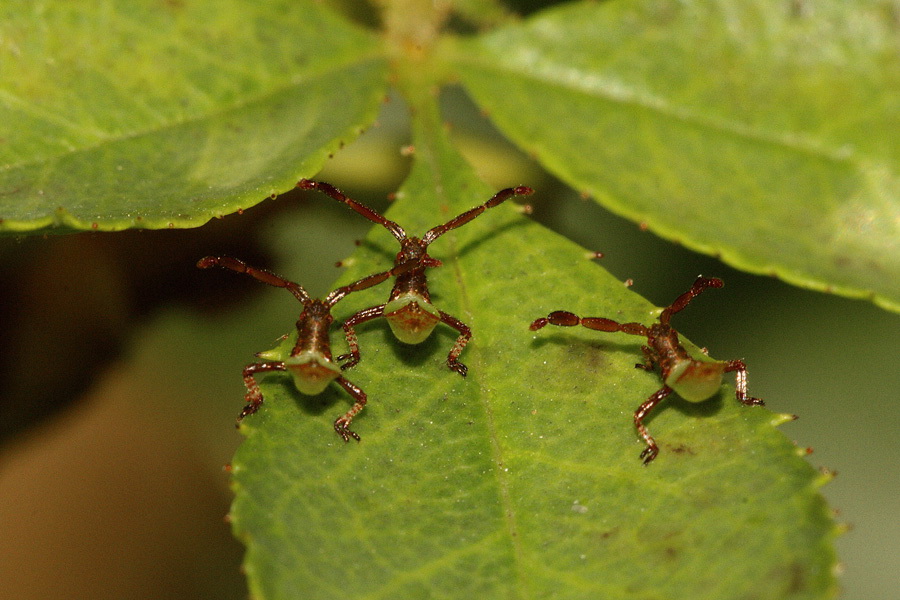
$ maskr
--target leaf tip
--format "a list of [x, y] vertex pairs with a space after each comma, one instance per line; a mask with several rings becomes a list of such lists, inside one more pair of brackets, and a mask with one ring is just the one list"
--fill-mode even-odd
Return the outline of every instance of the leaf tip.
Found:
[[799, 418], [796, 414], [782, 413], [776, 413], [770, 422], [773, 427], [778, 427], [783, 424], [789, 422], [797, 420]]
[[810, 455], [814, 452], [812, 447], [804, 447], [797, 445], [795, 441], [796, 448], [795, 449], [796, 455], [802, 458]]
[[837, 475], [837, 471], [823, 467], [820, 467], [820, 475], [815, 478], [813, 482], [814, 487], [819, 488], [823, 487], [834, 479]]
[[[853, 528], [852, 524], [846, 523], [834, 523], [833, 534], [837, 537], [842, 536], [850, 532]], [[842, 563], [835, 563], [836, 574], [839, 575], [843, 573], [843, 567]]]

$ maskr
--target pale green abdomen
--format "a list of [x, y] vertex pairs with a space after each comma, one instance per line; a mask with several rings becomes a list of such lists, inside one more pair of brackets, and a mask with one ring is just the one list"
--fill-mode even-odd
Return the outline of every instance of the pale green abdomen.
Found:
[[705, 362], [689, 359], [678, 361], [674, 366], [665, 380], [665, 384], [671, 388], [683, 398], [691, 402], [702, 402], [716, 394], [721, 387], [725, 364], [720, 362]]
[[426, 340], [440, 319], [440, 313], [435, 307], [416, 294], [406, 294], [386, 304], [384, 310], [384, 314], [395, 336], [402, 342], [409, 344], [418, 344]]
[[306, 351], [294, 356], [288, 357], [284, 362], [286, 370], [292, 375], [295, 386], [302, 394], [313, 396], [322, 393], [329, 383], [341, 375], [341, 369], [333, 362], [320, 353]]

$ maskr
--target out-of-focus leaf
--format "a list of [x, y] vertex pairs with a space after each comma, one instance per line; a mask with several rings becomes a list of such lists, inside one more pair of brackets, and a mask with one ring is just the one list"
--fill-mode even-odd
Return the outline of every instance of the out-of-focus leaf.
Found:
[[0, 231], [15, 232], [177, 227], [198, 226], [211, 218], [239, 210], [289, 188], [297, 177], [318, 172], [328, 155], [372, 121], [386, 90], [386, 64], [377, 54], [378, 40], [336, 17], [312, 1], [254, 3], [227, 1], [75, 3], [55, 1], [41, 3], [11, 2], [0, 8]]
[[900, 310], [900, 48], [895, 10], [882, 2], [785, 2], [780, 0], [640, 1], [568, 4], [456, 47], [453, 56], [463, 83], [509, 137], [570, 185], [589, 193], [614, 212], [646, 224], [659, 234], [749, 271], [774, 275], [801, 286], [857, 297], [868, 297], [887, 309]]

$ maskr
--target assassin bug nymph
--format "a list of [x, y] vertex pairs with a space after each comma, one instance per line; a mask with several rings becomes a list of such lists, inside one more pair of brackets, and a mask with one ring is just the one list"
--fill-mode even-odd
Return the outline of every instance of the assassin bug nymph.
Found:
[[645, 360], [635, 366], [650, 371], [658, 366], [664, 385], [639, 406], [634, 415], [634, 424], [647, 445], [640, 456], [646, 466], [658, 455], [659, 448], [642, 421], [652, 409], [674, 391], [687, 401], [702, 402], [716, 394], [721, 385], [724, 373], [736, 372], [736, 399], [747, 406], [764, 404], [761, 399], [749, 397], [747, 391], [747, 368], [742, 360], [720, 361], [700, 361], [691, 357], [679, 340], [678, 333], [669, 323], [672, 315], [682, 310], [697, 296], [709, 288], [721, 288], [724, 284], [721, 279], [698, 277], [689, 291], [681, 295], [670, 305], [662, 311], [658, 322], [648, 326], [635, 322], [623, 323], [600, 317], [579, 317], [568, 311], [553, 311], [546, 317], [535, 320], [529, 327], [533, 332], [549, 324], [560, 326], [581, 326], [594, 330], [608, 332], [620, 332], [647, 337], [647, 345], [642, 346]]
[[[367, 396], [360, 388], [343, 377], [340, 369], [333, 360], [330, 345], [329, 329], [334, 320], [331, 311], [334, 305], [349, 293], [369, 288], [409, 269], [413, 263], [400, 263], [391, 270], [375, 274], [334, 290], [323, 299], [311, 298], [302, 286], [266, 270], [253, 267], [236, 258], [208, 256], [198, 260], [197, 267], [203, 269], [218, 267], [249, 275], [257, 280], [272, 286], [287, 289], [302, 303], [303, 309], [296, 323], [298, 338], [289, 355], [282, 360], [268, 360], [247, 365], [242, 372], [247, 391], [245, 399], [247, 403], [237, 420], [239, 424], [242, 419], [256, 412], [263, 402], [263, 397], [255, 378], [257, 374], [275, 371], [288, 371], [298, 391], [305, 395], [319, 395], [332, 380], [349, 393], [355, 402], [350, 410], [334, 422], [334, 430], [347, 442], [351, 437], [358, 441], [360, 437], [349, 428], [353, 418], [362, 410], [367, 401]], [[258, 357], [268, 359], [281, 357], [278, 351], [257, 353]]]
[[427, 284], [426, 268], [441, 266], [440, 261], [428, 255], [428, 246], [442, 235], [471, 221], [488, 209], [497, 206], [511, 197], [529, 195], [534, 191], [526, 186], [505, 189], [498, 192], [484, 204], [473, 208], [438, 226], [431, 228], [421, 238], [408, 236], [403, 228], [367, 206], [352, 199], [330, 184], [303, 179], [296, 186], [305, 190], [315, 189], [344, 204], [371, 221], [386, 228], [400, 242], [400, 250], [395, 257], [395, 266], [411, 260], [416, 266], [398, 274], [387, 303], [365, 309], [353, 315], [342, 325], [351, 352], [338, 357], [339, 362], [345, 360], [341, 368], [345, 369], [355, 366], [360, 360], [358, 341], [354, 327], [367, 321], [381, 317], [386, 318], [395, 336], [402, 342], [409, 344], [418, 344], [427, 339], [439, 321], [458, 331], [458, 337], [448, 355], [446, 363], [449, 368], [463, 376], [467, 375], [467, 367], [457, 359], [472, 336], [471, 330], [465, 323], [435, 307], [431, 302]]

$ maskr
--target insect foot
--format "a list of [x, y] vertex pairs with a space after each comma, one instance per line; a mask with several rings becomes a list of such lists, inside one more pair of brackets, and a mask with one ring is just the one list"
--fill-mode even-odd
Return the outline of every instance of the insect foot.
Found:
[[642, 421], [654, 408], [674, 391], [687, 401], [702, 402], [712, 397], [719, 391], [725, 373], [736, 372], [736, 399], [746, 406], [760, 406], [765, 404], [761, 399], [750, 397], [747, 391], [747, 368], [742, 360], [716, 361], [706, 358], [699, 360], [692, 357], [681, 343], [677, 332], [670, 324], [671, 317], [682, 310], [696, 297], [708, 288], [721, 288], [724, 284], [721, 279], [698, 277], [691, 288], [663, 310], [657, 322], [649, 326], [637, 322], [621, 323], [604, 317], [580, 317], [568, 311], [553, 311], [546, 317], [538, 318], [531, 323], [530, 328], [534, 332], [549, 324], [564, 327], [581, 326], [589, 329], [606, 332], [618, 332], [645, 337], [648, 345], [642, 346], [645, 361], [634, 366], [651, 371], [658, 369], [664, 385], [639, 406], [634, 415], [634, 423], [637, 431], [647, 445], [640, 455], [645, 465], [653, 461], [659, 453], [659, 448]]
[[427, 231], [421, 238], [409, 236], [401, 226], [383, 216], [373, 209], [345, 195], [342, 191], [327, 183], [301, 179], [296, 186], [304, 190], [317, 190], [337, 201], [343, 203], [367, 219], [386, 228], [401, 245], [395, 259], [395, 266], [411, 260], [415, 266], [397, 275], [387, 303], [358, 311], [342, 325], [350, 352], [338, 357], [337, 361], [344, 361], [341, 369], [348, 369], [359, 363], [361, 357], [355, 327], [362, 323], [378, 318], [385, 318], [396, 338], [406, 344], [419, 344], [428, 338], [439, 322], [457, 331], [458, 336], [448, 355], [446, 362], [448, 368], [465, 377], [469, 369], [458, 359], [472, 336], [471, 329], [463, 322], [432, 305], [428, 289], [426, 269], [441, 266], [441, 262], [428, 254], [429, 245], [444, 234], [469, 222], [512, 197], [530, 195], [533, 189], [523, 186], [501, 190], [483, 204], [475, 207]]
[[312, 299], [302, 286], [264, 269], [255, 268], [236, 258], [228, 257], [209, 256], [198, 260], [197, 267], [203, 269], [218, 267], [245, 274], [271, 286], [287, 289], [301, 302], [303, 309], [296, 323], [297, 341], [286, 357], [280, 350], [257, 353], [258, 357], [271, 360], [249, 364], [243, 369], [243, 379], [247, 390], [245, 398], [247, 404], [238, 417], [238, 425], [246, 417], [258, 411], [263, 403], [263, 397], [256, 379], [257, 374], [280, 371], [289, 373], [297, 390], [306, 395], [318, 395], [333, 381], [343, 388], [355, 402], [350, 410], [334, 422], [335, 431], [346, 441], [351, 437], [359, 441], [359, 436], [348, 428], [353, 418], [361, 411], [367, 402], [366, 394], [354, 384], [342, 377], [341, 370], [332, 358], [329, 329], [333, 322], [331, 311], [334, 305], [349, 293], [369, 288], [408, 270], [415, 265], [410, 262], [401, 263], [390, 270], [375, 274], [334, 290], [323, 299]]

